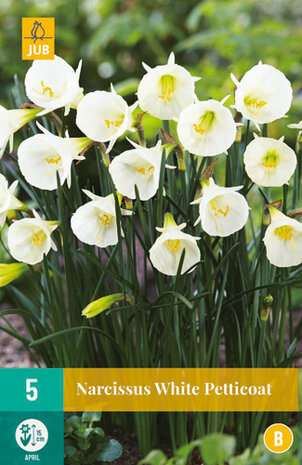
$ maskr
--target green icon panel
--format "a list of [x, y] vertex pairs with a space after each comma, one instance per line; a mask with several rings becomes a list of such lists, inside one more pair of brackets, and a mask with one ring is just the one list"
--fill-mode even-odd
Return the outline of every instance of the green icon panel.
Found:
[[1, 435], [0, 439], [1, 465], [24, 465], [28, 464], [51, 465], [64, 465], [64, 416], [63, 412], [33, 412], [0, 412], [0, 421]]

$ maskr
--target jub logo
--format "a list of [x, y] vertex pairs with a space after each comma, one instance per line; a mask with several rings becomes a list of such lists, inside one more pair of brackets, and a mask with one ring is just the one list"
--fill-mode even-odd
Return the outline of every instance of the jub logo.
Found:
[[45, 59], [54, 59], [54, 18], [22, 18], [22, 60]]

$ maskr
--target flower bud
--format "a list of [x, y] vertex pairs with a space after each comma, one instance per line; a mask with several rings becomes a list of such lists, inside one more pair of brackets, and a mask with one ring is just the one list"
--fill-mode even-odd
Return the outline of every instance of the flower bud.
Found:
[[[118, 302], [123, 300], [124, 298], [124, 294], [122, 293], [115, 293], [117, 294], [113, 294], [102, 297], [92, 302], [88, 305], [86, 306], [82, 312], [82, 316], [86, 316], [86, 318], [91, 318], [96, 316], [106, 310], [107, 310], [113, 305]], [[130, 304], [134, 303], [132, 298], [128, 296], [127, 294], [126, 299]]]
[[27, 265], [25, 263], [21, 263], [3, 264], [4, 263], [0, 264], [0, 287], [3, 287], [20, 277], [23, 274], [29, 269]]
[[273, 299], [272, 295], [268, 295], [263, 299], [260, 312], [260, 317], [261, 321], [265, 322], [268, 320], [271, 309], [273, 303]]

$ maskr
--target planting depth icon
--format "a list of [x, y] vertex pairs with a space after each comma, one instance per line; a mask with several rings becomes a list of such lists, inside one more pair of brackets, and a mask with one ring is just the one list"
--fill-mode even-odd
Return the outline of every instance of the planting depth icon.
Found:
[[35, 452], [41, 450], [46, 444], [48, 440], [48, 431], [45, 425], [40, 421], [36, 419], [27, 419], [20, 423], [17, 428], [15, 435], [16, 441], [20, 448], [28, 452]]

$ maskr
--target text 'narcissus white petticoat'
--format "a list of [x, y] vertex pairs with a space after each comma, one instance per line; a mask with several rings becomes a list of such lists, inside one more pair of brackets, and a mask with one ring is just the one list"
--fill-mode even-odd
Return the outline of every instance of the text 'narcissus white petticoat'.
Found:
[[186, 227], [186, 223], [179, 225], [176, 224], [171, 213], [166, 213], [163, 228], [155, 228], [162, 233], [156, 240], [149, 252], [152, 265], [159, 271], [164, 274], [172, 276], [176, 276], [184, 249], [185, 253], [181, 271], [182, 275], [191, 268], [191, 272], [200, 260], [200, 251], [196, 242], [200, 238], [192, 236], [181, 231]]
[[183, 67], [175, 64], [175, 58], [174, 53], [170, 53], [167, 65], [161, 65], [151, 68], [143, 63], [143, 65], [147, 72], [143, 77], [139, 85], [137, 94], [140, 108], [153, 116], [164, 120], [175, 119], [179, 117], [181, 111], [189, 105], [195, 100], [194, 83], [201, 78], [192, 77], [190, 73]]
[[289, 267], [298, 265], [302, 263], [302, 224], [298, 221], [285, 215], [276, 208], [270, 205], [269, 209], [271, 217], [271, 223], [265, 232], [264, 241], [266, 248], [267, 257], [270, 263], [278, 267]]
[[204, 180], [202, 183], [202, 191], [203, 195], [191, 204], [199, 204], [199, 217], [196, 223], [200, 221], [203, 229], [206, 233], [212, 236], [217, 236], [226, 237], [242, 229], [245, 225], [247, 221], [249, 213], [249, 207], [245, 197], [237, 192], [244, 186], [228, 187], [221, 187], [215, 184], [214, 180], [211, 177], [210, 180]]
[[212, 156], [220, 154], [226, 151], [234, 142], [236, 135], [236, 125], [230, 110], [223, 106], [223, 101], [211, 100], [205, 101], [200, 101], [190, 105], [181, 112], [178, 123], [177, 130], [179, 139], [185, 149], [196, 155], [205, 156]]

